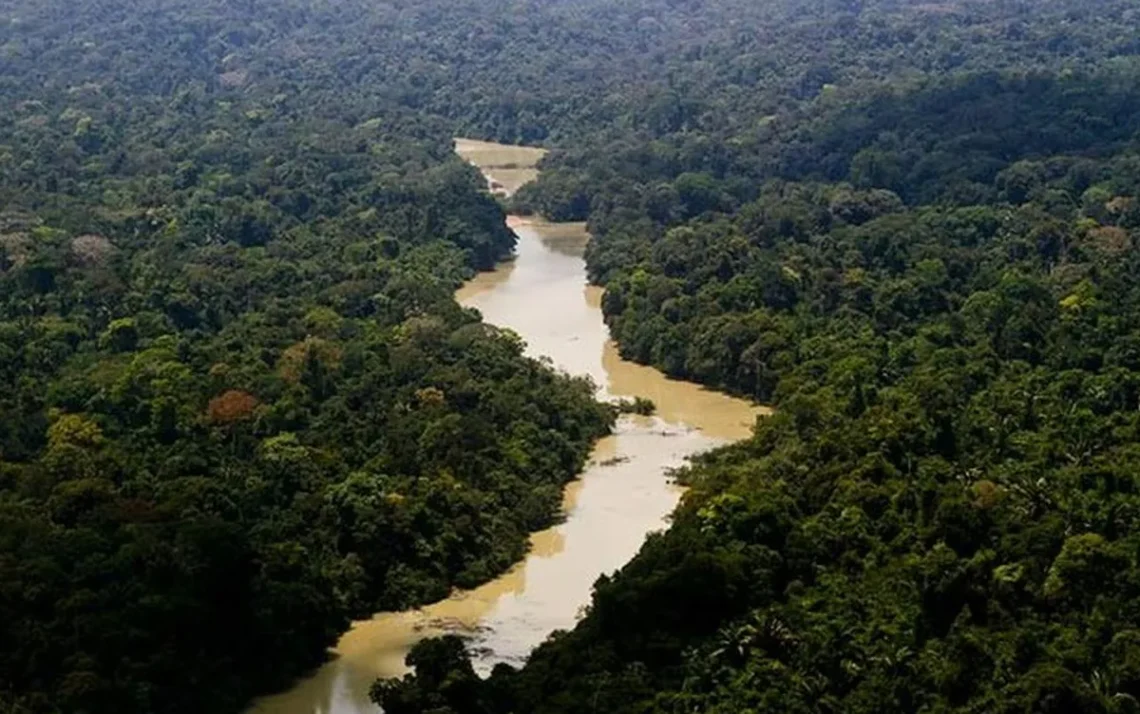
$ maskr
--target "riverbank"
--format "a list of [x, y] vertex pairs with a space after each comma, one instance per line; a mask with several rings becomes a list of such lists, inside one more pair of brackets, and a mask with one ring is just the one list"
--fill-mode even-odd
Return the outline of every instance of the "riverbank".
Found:
[[[552, 630], [572, 627], [598, 576], [621, 567], [637, 552], [647, 533], [664, 527], [681, 494], [667, 474], [694, 454], [747, 436], [761, 408], [693, 384], [667, 379], [657, 370], [622, 360], [610, 339], [600, 309], [602, 289], [587, 284], [583, 254], [589, 237], [583, 224], [550, 224], [539, 219], [511, 217], [509, 224], [520, 237], [515, 258], [471, 280], [455, 294], [461, 304], [478, 309], [488, 323], [514, 330], [526, 341], [528, 355], [548, 359], [559, 369], [592, 377], [602, 399], [645, 397], [658, 406], [654, 417], [621, 417], [613, 435], [599, 441], [582, 476], [567, 488], [564, 500], [565, 522], [531, 537], [531, 550], [525, 560], [497, 579], [423, 608], [399, 613], [383, 613], [354, 625], [337, 644], [332, 660], [286, 693], [260, 700], [253, 711], [263, 714], [358, 714], [378, 711], [366, 696], [373, 680], [405, 673], [403, 657], [415, 641], [453, 631], [472, 638], [478, 667], [486, 672], [497, 662], [520, 663]], [[512, 186], [522, 172], [533, 169], [543, 151], [460, 140], [456, 150], [484, 170], [490, 181]]]

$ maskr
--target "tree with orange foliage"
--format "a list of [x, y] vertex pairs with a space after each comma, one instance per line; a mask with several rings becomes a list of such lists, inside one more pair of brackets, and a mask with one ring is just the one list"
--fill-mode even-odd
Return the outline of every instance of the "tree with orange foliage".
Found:
[[250, 393], [240, 390], [231, 389], [210, 400], [207, 409], [207, 416], [211, 422], [227, 425], [250, 418], [256, 408], [260, 403], [258, 399]]
[[342, 356], [341, 349], [336, 345], [326, 340], [310, 336], [291, 346], [283, 352], [279, 361], [279, 373], [283, 379], [291, 384], [301, 384], [307, 362], [315, 360], [325, 369], [334, 370], [339, 367]]

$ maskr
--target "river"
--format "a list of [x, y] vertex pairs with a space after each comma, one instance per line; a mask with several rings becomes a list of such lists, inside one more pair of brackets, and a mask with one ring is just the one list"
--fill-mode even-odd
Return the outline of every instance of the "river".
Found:
[[[508, 222], [519, 237], [515, 258], [493, 271], [480, 274], [455, 294], [461, 304], [479, 309], [487, 322], [514, 330], [524, 338], [529, 355], [549, 358], [557, 368], [593, 377], [602, 399], [639, 396], [651, 399], [658, 408], [654, 417], [622, 417], [613, 435], [599, 441], [583, 474], [565, 490], [565, 522], [532, 536], [529, 556], [501, 577], [471, 591], [460, 591], [443, 601], [412, 611], [385, 613], [357, 623], [340, 639], [329, 662], [286, 692], [256, 701], [250, 714], [374, 714], [380, 710], [367, 699], [373, 680], [405, 673], [404, 655], [416, 641], [434, 634], [457, 632], [470, 636], [478, 670], [485, 673], [497, 662], [519, 663], [554, 630], [572, 628], [598, 576], [618, 569], [634, 555], [649, 532], [664, 527], [682, 492], [669, 480], [669, 471], [700, 451], [747, 436], [762, 408], [689, 383], [666, 379], [659, 371], [622, 360], [609, 337], [600, 311], [601, 289], [586, 284], [583, 252], [588, 239], [584, 224], [557, 224], [513, 217]], [[508, 194], [535, 177], [542, 150], [457, 139], [457, 151], [485, 172], [493, 189]]]

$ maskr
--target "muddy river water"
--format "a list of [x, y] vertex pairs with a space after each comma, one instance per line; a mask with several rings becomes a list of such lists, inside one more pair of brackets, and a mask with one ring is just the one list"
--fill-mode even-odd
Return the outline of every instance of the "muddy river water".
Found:
[[[559, 370], [592, 376], [602, 399], [641, 396], [652, 400], [658, 408], [654, 417], [622, 417], [613, 435], [599, 441], [582, 476], [567, 488], [564, 500], [565, 522], [532, 536], [529, 556], [506, 574], [472, 591], [457, 591], [450, 598], [417, 610], [381, 614], [357, 623], [340, 639], [328, 663], [286, 692], [259, 700], [250, 711], [257, 714], [372, 714], [380, 711], [367, 697], [373, 680], [405, 673], [404, 655], [416, 641], [434, 634], [457, 632], [470, 636], [478, 669], [486, 673], [497, 662], [519, 663], [555, 629], [572, 628], [598, 576], [618, 569], [634, 555], [649, 532], [663, 528], [682, 491], [670, 482], [669, 471], [697, 452], [747, 436], [761, 408], [689, 383], [666, 379], [659, 371], [623, 360], [610, 340], [600, 311], [601, 289], [587, 285], [583, 253], [588, 237], [583, 224], [555, 224], [513, 217], [508, 221], [519, 239], [515, 258], [491, 272], [481, 274], [457, 291], [458, 302], [478, 309], [487, 322], [516, 331], [526, 342], [529, 355], [548, 358]], [[457, 151], [484, 171], [494, 189], [508, 193], [534, 178], [542, 150], [458, 139]]]

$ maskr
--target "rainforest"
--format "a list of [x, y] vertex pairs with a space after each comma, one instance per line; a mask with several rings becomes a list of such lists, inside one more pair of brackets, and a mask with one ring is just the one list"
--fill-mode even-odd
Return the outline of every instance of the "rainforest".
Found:
[[[238, 0], [0, 0], [0, 713], [107, 714], [276, 712], [273, 698], [338, 656], [337, 639], [377, 613], [411, 612], [505, 578], [539, 548], [531, 533], [571, 525], [590, 500], [570, 503], [567, 484], [618, 483], [627, 470], [673, 494], [667, 522], [647, 517], [629, 554], [612, 564], [595, 542], [589, 594], [564, 625], [527, 633], [538, 646], [510, 660], [475, 626], [408, 643], [406, 675], [378, 678], [369, 695], [386, 714], [1140, 713], [1140, 10], [1132, 0]], [[467, 301], [480, 282], [526, 277], [538, 248], [561, 256], [557, 276], [605, 322], [590, 347], [604, 371], [558, 358], [587, 318], [540, 292], [495, 294], [544, 311], [534, 323], [507, 324], [489, 301]], [[542, 148], [528, 159], [464, 160], [454, 138]], [[661, 439], [631, 456], [606, 452], [613, 439]], [[679, 443], [676, 463], [644, 459]], [[598, 512], [623, 520], [619, 494]], [[495, 171], [526, 177], [504, 189]]]

